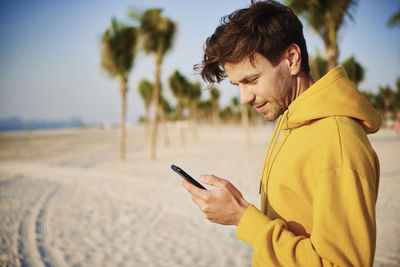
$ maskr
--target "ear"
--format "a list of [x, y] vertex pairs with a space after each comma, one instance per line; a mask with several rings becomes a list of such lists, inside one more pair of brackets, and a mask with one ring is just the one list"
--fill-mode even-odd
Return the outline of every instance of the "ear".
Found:
[[296, 75], [300, 72], [301, 68], [301, 52], [299, 46], [295, 44], [291, 44], [286, 50], [285, 55], [287, 64], [291, 75]]

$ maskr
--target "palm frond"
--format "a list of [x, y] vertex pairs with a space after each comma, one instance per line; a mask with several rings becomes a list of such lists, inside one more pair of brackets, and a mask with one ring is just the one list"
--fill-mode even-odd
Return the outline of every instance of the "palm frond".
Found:
[[117, 76], [126, 78], [133, 66], [133, 63], [136, 56], [139, 36], [139, 32], [137, 28], [125, 25], [115, 19], [112, 19], [110, 27], [105, 31], [102, 37], [102, 55], [101, 66], [107, 71], [112, 78]]
[[138, 89], [138, 91], [140, 95], [144, 101], [145, 102], [145, 106], [150, 106], [153, 96], [153, 84], [149, 81], [146, 79], [142, 79], [139, 84]]
[[400, 26], [400, 10], [398, 11], [390, 17], [390, 18], [387, 23], [387, 27], [392, 28], [390, 27], [395, 27]]

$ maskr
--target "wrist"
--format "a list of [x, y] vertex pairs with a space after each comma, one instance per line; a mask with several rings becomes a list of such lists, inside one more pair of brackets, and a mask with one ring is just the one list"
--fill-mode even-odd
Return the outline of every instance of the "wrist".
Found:
[[247, 209], [251, 204], [245, 200], [243, 199], [240, 204], [240, 207], [236, 223], [235, 224], [237, 227], [243, 215]]

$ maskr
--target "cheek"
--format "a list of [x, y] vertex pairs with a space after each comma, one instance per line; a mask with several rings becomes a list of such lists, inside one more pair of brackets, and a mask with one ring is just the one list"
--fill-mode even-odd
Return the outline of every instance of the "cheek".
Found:
[[277, 87], [277, 93], [281, 99], [289, 98], [291, 94], [291, 77], [287, 70], [286, 69], [282, 70], [282, 68], [279, 73], [276, 81]]
[[268, 100], [273, 94], [274, 89], [275, 87], [274, 83], [270, 83], [272, 82], [268, 79], [262, 79], [264, 80], [260, 80], [254, 87], [254, 91], [257, 96]]

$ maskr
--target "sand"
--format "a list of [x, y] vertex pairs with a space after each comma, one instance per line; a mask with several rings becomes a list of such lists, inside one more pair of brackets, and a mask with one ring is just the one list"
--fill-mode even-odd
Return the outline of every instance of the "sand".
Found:
[[[128, 128], [127, 160], [121, 163], [118, 158], [118, 130], [89, 128], [10, 133], [0, 133], [0, 266], [250, 266], [252, 249], [246, 244], [235, 238], [236, 227], [216, 225], [205, 220], [187, 192], [181, 187], [181, 178], [171, 171], [170, 165], [175, 164], [183, 168], [194, 177], [211, 173], [230, 180], [239, 188], [247, 200], [259, 206], [258, 183], [267, 143], [272, 133], [273, 124], [252, 127], [251, 144], [247, 147], [244, 131], [238, 126], [200, 126], [197, 141], [188, 131], [185, 143], [180, 142], [180, 125], [169, 125], [168, 130], [170, 145], [164, 143], [165, 129], [161, 128], [157, 160], [149, 161], [149, 139], [141, 125]], [[375, 266], [400, 266], [400, 205], [399, 201], [400, 183], [400, 137], [396, 137], [393, 131], [385, 129], [369, 137], [381, 161], [381, 180], [377, 211], [378, 236]]]

